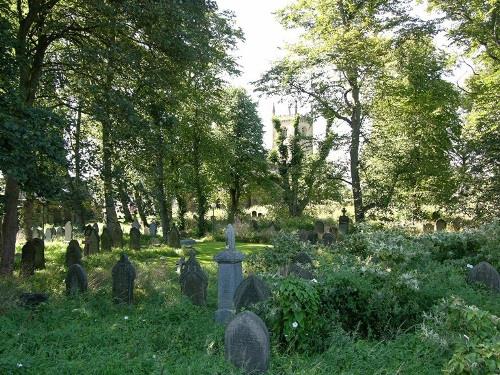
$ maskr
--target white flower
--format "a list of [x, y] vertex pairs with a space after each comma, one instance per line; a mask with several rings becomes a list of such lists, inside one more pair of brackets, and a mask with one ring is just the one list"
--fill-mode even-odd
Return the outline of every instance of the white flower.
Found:
[[298, 321], [297, 323], [296, 321], [292, 323], [292, 326], [294, 329], [298, 327]]
[[23, 367], [23, 364], [21, 363], [17, 363], [17, 367], [19, 368]]
[[473, 267], [473, 265], [469, 264], [468, 263], [466, 267], [470, 269], [474, 268]]
[[128, 316], [124, 316], [124, 320], [128, 320], [130, 318]]
[[467, 340], [469, 340], [469, 337], [468, 336], [464, 334], [464, 338]]
[[311, 281], [311, 282], [316, 283], [318, 282], [314, 277]]

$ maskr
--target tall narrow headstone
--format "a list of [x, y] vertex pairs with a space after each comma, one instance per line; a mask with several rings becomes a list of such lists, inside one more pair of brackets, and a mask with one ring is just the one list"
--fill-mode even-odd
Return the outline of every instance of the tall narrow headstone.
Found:
[[129, 237], [130, 235], [130, 248], [134, 250], [140, 250], [141, 233], [140, 232], [136, 227], [131, 227]]
[[133, 298], [134, 282], [136, 275], [135, 269], [129, 260], [126, 254], [122, 254], [120, 259], [115, 265], [112, 270], [112, 289], [113, 301], [116, 303], [125, 303], [130, 304], [133, 302]]
[[29, 276], [34, 274], [35, 268], [35, 248], [31, 240], [22, 247], [21, 264], [21, 276]]
[[112, 240], [110, 232], [106, 226], [104, 226], [100, 237], [100, 247], [102, 251], [111, 251], [112, 245]]
[[441, 218], [437, 220], [435, 224], [436, 228], [436, 231], [440, 232], [441, 231], [445, 231], [447, 226], [447, 222], [443, 219], [442, 220]]
[[235, 243], [235, 235], [234, 230], [231, 224], [228, 224], [226, 231], [226, 238], [227, 246], [225, 250], [214, 257], [214, 259], [218, 264], [218, 309], [215, 314], [215, 318], [216, 322], [224, 324], [228, 322], [233, 317], [235, 312], [233, 299], [236, 288], [238, 287], [242, 280], [242, 262], [244, 258], [244, 255], [236, 250]]
[[95, 254], [99, 252], [99, 237], [93, 226], [89, 225], [88, 224], [85, 228], [84, 233], [85, 239], [84, 252], [85, 256], [87, 256]]
[[86, 291], [88, 286], [88, 282], [87, 275], [83, 267], [79, 264], [74, 264], [69, 267], [65, 281], [66, 287], [66, 293], [69, 295], [75, 295], [79, 293], [82, 293]]
[[31, 241], [35, 250], [35, 269], [45, 269], [45, 262], [44, 249], [45, 251], [44, 245], [44, 241], [39, 238], [35, 238], [31, 240]]
[[206, 305], [208, 278], [206, 274], [196, 260], [194, 250], [187, 261], [182, 263], [181, 265], [179, 282], [181, 287], [181, 292], [189, 298], [193, 304], [201, 306]]
[[175, 225], [173, 225], [171, 229], [168, 233], [167, 238], [167, 243], [169, 247], [176, 248], [181, 248], [179, 231], [177, 229]]
[[48, 241], [52, 241], [52, 232], [51, 228], [47, 228], [45, 231], [45, 240]]
[[342, 210], [342, 214], [339, 218], [339, 223], [338, 230], [343, 236], [347, 235], [349, 228], [350, 219], [349, 218], [346, 214], [346, 210], [344, 207]]
[[149, 227], [150, 235], [150, 236], [155, 237], [157, 234], [157, 224], [154, 222], [152, 222]]
[[72, 240], [72, 225], [70, 221], [67, 221], [64, 228], [65, 237], [65, 241], [69, 241], [68, 242]]
[[267, 300], [271, 294], [268, 286], [263, 280], [256, 276], [252, 274], [242, 281], [238, 287], [235, 292], [234, 299], [234, 304], [236, 311], [241, 311], [242, 308], [247, 307], [253, 304]]
[[225, 337], [224, 341], [225, 349], [225, 359], [246, 373], [251, 374], [261, 374], [266, 372], [269, 368], [270, 352], [270, 343], [269, 332], [263, 321], [254, 312], [246, 311], [237, 315], [228, 325], [225, 331]]
[[64, 229], [62, 227], [58, 226], [57, 228], [56, 226], [56, 237], [60, 239], [61, 238], [64, 236]]
[[71, 240], [68, 245], [66, 250], [65, 259], [65, 263], [68, 268], [72, 266], [74, 264], [81, 264], [82, 255], [82, 251], [79, 244], [77, 240]]

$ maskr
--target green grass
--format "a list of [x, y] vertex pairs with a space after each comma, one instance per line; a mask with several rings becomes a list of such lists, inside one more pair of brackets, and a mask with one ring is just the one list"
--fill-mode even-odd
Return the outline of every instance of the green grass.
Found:
[[[84, 266], [89, 276], [89, 292], [78, 298], [68, 298], [65, 294], [64, 243], [50, 243], [46, 249], [47, 268], [26, 280], [17, 278], [0, 280], [0, 374], [240, 374], [237, 370], [224, 360], [224, 328], [212, 321], [216, 307], [216, 266], [212, 259], [225, 245], [220, 242], [205, 242], [196, 246], [199, 260], [209, 276], [208, 303], [206, 307], [195, 307], [181, 295], [174, 264], [180, 256], [168, 247], [145, 248], [139, 251], [126, 251], [137, 270], [134, 306], [114, 305], [111, 300], [111, 268], [119, 257], [119, 250], [84, 258]], [[435, 374], [440, 372], [444, 359], [439, 348], [422, 342], [415, 334], [404, 334], [391, 341], [373, 342], [355, 339], [340, 333], [331, 338], [331, 347], [324, 353], [311, 356], [281, 353], [273, 347], [270, 374]], [[49, 292], [50, 301], [32, 310], [18, 306], [16, 302], [17, 295], [23, 291]], [[247, 254], [262, 250], [266, 245], [252, 244], [238, 244], [238, 249]]]

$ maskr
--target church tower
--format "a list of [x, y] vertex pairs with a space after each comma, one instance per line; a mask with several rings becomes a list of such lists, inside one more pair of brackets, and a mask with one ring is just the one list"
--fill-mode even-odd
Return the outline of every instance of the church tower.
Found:
[[[299, 134], [305, 138], [302, 142], [302, 148], [306, 154], [313, 154], [313, 125], [311, 117], [298, 114], [297, 105], [295, 103], [295, 113], [296, 114], [292, 115], [289, 107], [289, 115], [276, 115], [275, 107], [273, 103], [273, 118], [278, 118], [281, 124], [281, 128], [284, 133], [286, 137], [286, 144], [290, 144], [291, 139], [294, 133], [294, 125], [297, 114], [299, 117], [299, 121], [298, 128]], [[277, 148], [278, 134], [273, 125], [273, 148]]]

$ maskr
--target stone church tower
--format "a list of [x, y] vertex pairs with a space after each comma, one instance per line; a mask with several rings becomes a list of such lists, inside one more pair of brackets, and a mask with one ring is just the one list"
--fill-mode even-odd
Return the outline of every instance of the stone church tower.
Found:
[[[302, 141], [302, 148], [306, 154], [311, 154], [313, 151], [313, 126], [312, 119], [308, 116], [300, 115], [299, 113], [300, 118], [298, 127], [299, 133], [306, 138]], [[280, 121], [282, 130], [285, 132], [287, 141], [286, 141], [288, 145], [294, 133], [294, 125], [295, 119], [298, 113], [297, 110], [297, 105], [295, 108], [295, 114], [283, 115], [276, 115], [274, 104], [273, 107], [273, 117], [277, 117]], [[273, 148], [277, 148], [278, 133], [273, 125]]]

